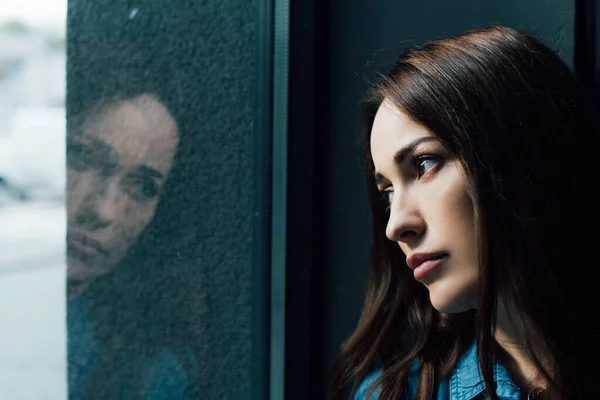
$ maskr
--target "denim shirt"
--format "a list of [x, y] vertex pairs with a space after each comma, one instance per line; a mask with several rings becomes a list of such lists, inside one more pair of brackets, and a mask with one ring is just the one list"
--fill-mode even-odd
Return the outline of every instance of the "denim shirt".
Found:
[[[475, 341], [460, 359], [455, 367], [439, 385], [437, 395], [437, 400], [480, 400], [487, 399], [483, 393], [485, 385], [477, 359]], [[510, 377], [508, 372], [500, 361], [495, 361], [493, 378], [496, 383], [496, 393], [501, 400], [520, 400], [520, 390]], [[361, 383], [355, 395], [353, 400], [377, 400], [379, 389], [374, 390], [374, 397], [366, 398], [366, 392], [369, 387], [379, 376], [382, 372], [378, 370], [367, 376]], [[406, 388], [407, 400], [415, 398], [418, 381], [418, 359], [410, 367], [408, 377], [408, 384]]]

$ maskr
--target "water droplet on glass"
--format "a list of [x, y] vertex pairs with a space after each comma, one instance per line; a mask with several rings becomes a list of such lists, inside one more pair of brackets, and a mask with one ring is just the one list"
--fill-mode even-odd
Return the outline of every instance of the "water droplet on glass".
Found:
[[134, 18], [135, 18], [139, 11], [139, 9], [138, 8], [134, 8], [130, 11], [129, 16], [129, 18], [130, 20]]

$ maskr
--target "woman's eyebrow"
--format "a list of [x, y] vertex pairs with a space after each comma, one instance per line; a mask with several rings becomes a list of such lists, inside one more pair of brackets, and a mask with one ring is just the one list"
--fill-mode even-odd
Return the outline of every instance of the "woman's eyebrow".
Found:
[[147, 178], [153, 178], [164, 179], [164, 177], [162, 173], [155, 169], [146, 165], [138, 165], [132, 172], [131, 170], [131, 174], [142, 177]]
[[[439, 139], [433, 136], [423, 136], [425, 137], [418, 138], [414, 140], [407, 145], [398, 150], [394, 155], [393, 159], [395, 164], [398, 166], [400, 166], [410, 154], [414, 152], [415, 148], [422, 143], [426, 142], [435, 141], [439, 141]], [[388, 180], [382, 174], [376, 171], [374, 174], [374, 177], [376, 185], [380, 185], [382, 183]]]
[[375, 172], [374, 175], [374, 179], [377, 186], [378, 186], [384, 182], [385, 181], [387, 181], [387, 177], [386, 179], [381, 173], [377, 172]]
[[414, 152], [415, 148], [422, 143], [432, 141], [440, 141], [436, 137], [432, 136], [426, 136], [414, 140], [407, 145], [400, 149], [396, 152], [393, 158], [396, 165], [402, 164], [408, 155]]

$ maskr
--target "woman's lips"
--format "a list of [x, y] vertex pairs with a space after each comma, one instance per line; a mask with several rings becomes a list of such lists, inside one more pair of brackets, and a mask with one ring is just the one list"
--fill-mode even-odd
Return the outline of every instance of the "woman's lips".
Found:
[[414, 270], [414, 276], [416, 280], [420, 280], [424, 277], [431, 271], [440, 264], [448, 257], [447, 253], [438, 252], [436, 253], [416, 253], [407, 258], [406, 262], [409, 267]]
[[101, 244], [97, 240], [93, 239], [86, 235], [78, 233], [67, 233], [67, 254], [82, 261], [88, 261], [105, 252]]

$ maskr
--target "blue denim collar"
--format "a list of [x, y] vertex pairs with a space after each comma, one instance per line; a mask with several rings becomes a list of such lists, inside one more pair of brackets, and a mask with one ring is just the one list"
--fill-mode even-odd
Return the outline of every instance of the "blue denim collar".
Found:
[[[450, 373], [441, 383], [438, 389], [437, 400], [479, 400], [483, 398], [482, 394], [485, 388], [485, 384], [477, 358], [477, 348], [474, 340], [471, 345], [459, 360], [454, 368]], [[499, 360], [495, 360], [493, 370], [493, 378], [496, 383], [496, 393], [501, 400], [519, 400], [521, 395], [518, 387], [512, 380], [507, 370]], [[406, 391], [406, 400], [414, 399], [419, 375], [419, 363], [417, 358], [410, 366]], [[367, 400], [366, 395], [367, 388], [381, 375], [381, 370], [375, 370], [363, 380], [354, 396], [354, 400]], [[374, 397], [367, 399], [374, 400], [378, 398], [380, 388], [375, 388]]]
[[[477, 358], [477, 349], [475, 341], [474, 341], [458, 362], [454, 370], [450, 375], [449, 379], [449, 383], [451, 395], [451, 400], [469, 400], [474, 399], [484, 391], [485, 385], [480, 367]], [[503, 399], [519, 399], [520, 391], [518, 387], [513, 381], [504, 365], [500, 361], [495, 359], [493, 369], [493, 378], [496, 383], [496, 392], [499, 397]]]

